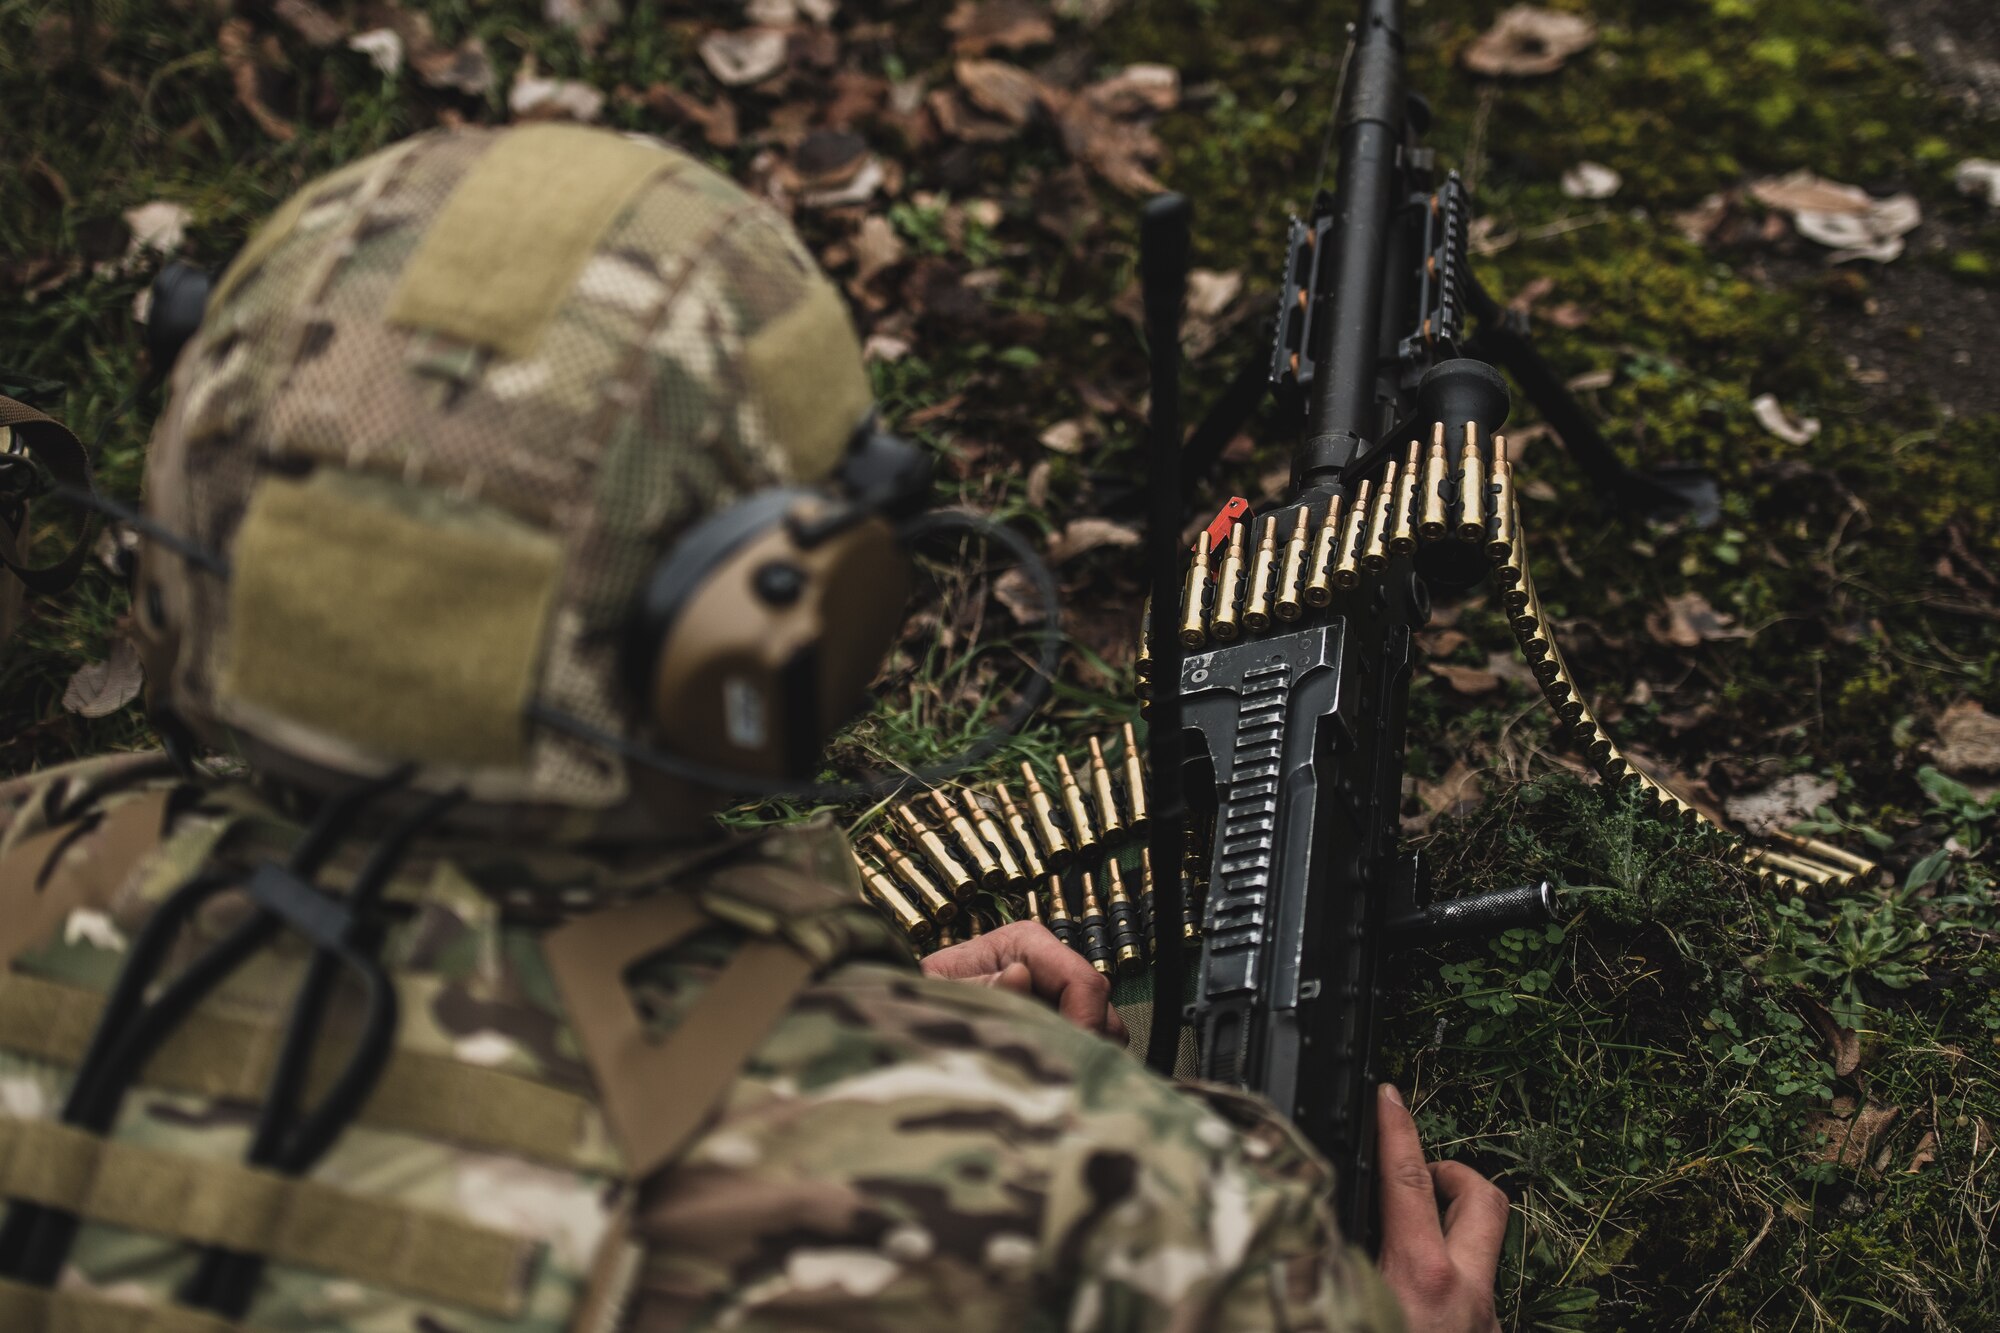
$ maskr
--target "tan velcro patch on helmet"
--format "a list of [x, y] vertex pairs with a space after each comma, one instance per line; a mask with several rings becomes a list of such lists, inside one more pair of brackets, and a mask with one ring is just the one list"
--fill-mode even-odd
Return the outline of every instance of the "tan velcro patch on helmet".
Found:
[[495, 511], [381, 478], [322, 471], [303, 481], [267, 478], [255, 490], [233, 546], [229, 636], [220, 683], [221, 703], [277, 715], [388, 758], [467, 767], [517, 766], [525, 759], [526, 716], [562, 563], [559, 542]]
[[814, 274], [798, 304], [750, 337], [745, 350], [745, 367], [755, 401], [764, 414], [770, 438], [790, 457], [798, 480], [814, 480], [830, 472], [872, 405], [873, 395], [847, 309], [832, 285]]
[[686, 156], [603, 131], [554, 124], [525, 127], [499, 137], [458, 183], [400, 276], [386, 316], [390, 324], [436, 331], [517, 359], [531, 354], [558, 304], [569, 292], [610, 226], [648, 181], [689, 164]]

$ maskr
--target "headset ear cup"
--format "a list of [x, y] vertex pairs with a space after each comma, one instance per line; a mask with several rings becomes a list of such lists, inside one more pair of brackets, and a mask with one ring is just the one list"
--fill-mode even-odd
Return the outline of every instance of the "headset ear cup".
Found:
[[664, 747], [680, 757], [746, 776], [775, 779], [809, 777], [831, 729], [857, 711], [903, 616], [910, 580], [910, 565], [886, 521], [863, 518], [806, 544], [801, 543], [788, 516], [811, 517], [827, 500], [795, 492], [760, 496], [693, 529], [657, 571], [637, 633], [656, 647], [629, 655], [633, 665], [652, 659], [634, 680]]

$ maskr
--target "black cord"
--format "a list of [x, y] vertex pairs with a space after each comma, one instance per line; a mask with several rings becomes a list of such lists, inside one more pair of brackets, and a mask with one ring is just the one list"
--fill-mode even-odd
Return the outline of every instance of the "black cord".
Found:
[[[389, 878], [417, 835], [465, 797], [462, 788], [436, 796], [394, 826], [375, 844], [344, 899], [355, 932], [348, 949], [316, 948], [297, 996], [246, 1159], [248, 1164], [296, 1177], [310, 1170], [359, 1112], [393, 1051], [398, 1015], [396, 995], [376, 956], [372, 916]], [[365, 1028], [346, 1067], [316, 1108], [295, 1126], [302, 1090], [322, 1033], [325, 1012], [341, 967], [357, 970], [369, 992]], [[263, 1256], [213, 1248], [204, 1251], [196, 1272], [180, 1293], [183, 1303], [238, 1319], [246, 1312], [264, 1268]]]
[[[271, 910], [258, 911], [201, 954], [148, 1002], [145, 996], [184, 926], [208, 899], [243, 882], [239, 874], [214, 870], [188, 881], [164, 901], [139, 933], [119, 974], [63, 1107], [62, 1122], [100, 1135], [111, 1131], [129, 1087], [159, 1048], [202, 999], [276, 935], [286, 922]], [[0, 1273], [34, 1285], [51, 1286], [68, 1254], [79, 1223], [75, 1215], [59, 1209], [16, 1202], [0, 1227]], [[297, 879], [309, 881], [323, 866], [369, 801], [408, 780], [413, 767], [405, 765], [385, 776], [355, 786], [326, 802], [293, 850], [284, 870]]]
[[95, 490], [87, 490], [64, 483], [58, 483], [50, 487], [50, 492], [81, 506], [98, 511], [123, 523], [177, 554], [190, 563], [226, 581], [231, 577], [231, 567], [224, 557], [176, 533], [123, 503]]

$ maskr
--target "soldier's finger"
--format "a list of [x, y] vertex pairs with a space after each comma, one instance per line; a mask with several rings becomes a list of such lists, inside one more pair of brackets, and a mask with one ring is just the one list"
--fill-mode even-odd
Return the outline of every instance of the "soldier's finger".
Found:
[[995, 947], [989, 934], [940, 949], [924, 957], [919, 965], [927, 976], [949, 979], [979, 980], [1001, 969], [1005, 961]]
[[1506, 1194], [1470, 1167], [1458, 1162], [1442, 1162], [1431, 1165], [1431, 1178], [1439, 1196], [1447, 1202], [1443, 1223], [1446, 1248], [1464, 1272], [1490, 1277], [1495, 1272], [1508, 1223], [1509, 1205]]
[[1393, 1255], [1403, 1263], [1420, 1263], [1443, 1256], [1443, 1236], [1431, 1174], [1427, 1167], [1415, 1122], [1394, 1085], [1386, 1082], [1378, 1086], [1377, 1123], [1377, 1148], [1384, 1261]]
[[989, 974], [983, 979], [987, 985], [1025, 995], [1033, 995], [1032, 976], [1027, 966], [1019, 962], [1010, 962], [998, 971]]

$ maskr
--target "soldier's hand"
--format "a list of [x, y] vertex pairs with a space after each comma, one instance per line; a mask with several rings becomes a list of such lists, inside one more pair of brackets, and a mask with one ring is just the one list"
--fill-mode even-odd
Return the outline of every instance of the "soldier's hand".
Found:
[[1508, 1196], [1471, 1168], [1456, 1162], [1426, 1163], [1413, 1118], [1393, 1085], [1384, 1082], [1378, 1089], [1377, 1144], [1382, 1232], [1380, 1272], [1401, 1303], [1409, 1333], [1498, 1333], [1494, 1290], [1498, 1260], [1508, 1221]]
[[927, 955], [921, 962], [924, 973], [936, 977], [973, 981], [1039, 997], [1053, 1005], [1062, 1015], [1080, 1027], [1123, 1042], [1127, 1029], [1110, 1002], [1110, 982], [1045, 927], [1036, 922], [1014, 922]]

